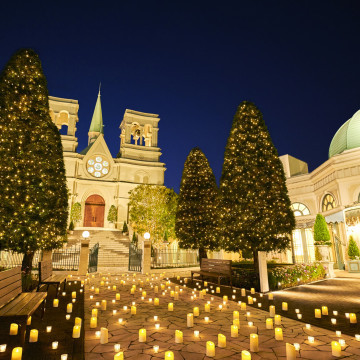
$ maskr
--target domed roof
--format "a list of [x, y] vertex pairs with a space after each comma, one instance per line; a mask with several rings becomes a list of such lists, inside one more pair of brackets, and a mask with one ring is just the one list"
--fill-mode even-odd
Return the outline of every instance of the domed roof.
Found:
[[343, 151], [355, 148], [360, 147], [360, 110], [354, 114], [352, 118], [351, 118], [342, 125], [336, 133], [331, 142], [329, 150], [329, 158], [335, 155], [342, 153]]

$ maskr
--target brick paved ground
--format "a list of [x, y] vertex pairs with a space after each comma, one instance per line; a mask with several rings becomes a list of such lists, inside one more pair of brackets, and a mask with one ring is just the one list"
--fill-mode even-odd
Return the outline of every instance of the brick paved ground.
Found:
[[[144, 360], [157, 359], [164, 359], [164, 352], [170, 350], [174, 352], [175, 360], [186, 359], [192, 360], [211, 359], [205, 355], [206, 341], [213, 341], [216, 345], [216, 354], [215, 359], [241, 359], [241, 351], [249, 348], [249, 333], [258, 333], [260, 346], [259, 353], [252, 352], [252, 359], [285, 359], [285, 343], [300, 343], [300, 350], [297, 354], [298, 359], [334, 359], [331, 354], [331, 341], [339, 339], [334, 332], [315, 327], [307, 330], [304, 323], [283, 317], [281, 327], [284, 334], [284, 341], [276, 341], [274, 337], [274, 330], [267, 330], [265, 324], [265, 319], [269, 317], [269, 312], [249, 307], [242, 311], [238, 303], [231, 301], [221, 311], [218, 306], [222, 304], [222, 298], [211, 295], [211, 287], [204, 299], [200, 299], [198, 290], [196, 299], [192, 300], [192, 290], [184, 287], [177, 301], [170, 297], [170, 288], [165, 295], [161, 295], [160, 284], [165, 284], [165, 279], [161, 280], [158, 273], [147, 282], [144, 276], [133, 278], [131, 273], [122, 275], [97, 275], [86, 285], [85, 308], [85, 351], [87, 360], [114, 359], [114, 345], [119, 343], [124, 354], [124, 359]], [[343, 357], [349, 359], [360, 359], [360, 343], [353, 337], [342, 334], [341, 338], [346, 342], [342, 352]], [[239, 311], [240, 315], [239, 337], [231, 339], [230, 332], [234, 310]], [[187, 328], [186, 323], [186, 315], [192, 311], [194, 306], [198, 306], [200, 310], [200, 316], [195, 318], [193, 328]], [[94, 333], [102, 327], [106, 327], [109, 332], [109, 342], [102, 345]], [[93, 308], [98, 308], [98, 325], [96, 329], [89, 329], [91, 313]], [[226, 348], [218, 348], [217, 343], [217, 337], [219, 333], [224, 334], [227, 339]], [[138, 332], [140, 328], [145, 328], [147, 332], [147, 339], [146, 343], [140, 343]], [[180, 344], [175, 343], [175, 330], [183, 330], [184, 342]], [[131, 315], [129, 310], [123, 310], [123, 306], [130, 308], [132, 302], [136, 302], [137, 310], [136, 315]], [[101, 310], [95, 303], [107, 299], [107, 310]], [[203, 307], [207, 301], [211, 301], [211, 313], [205, 313]], [[155, 306], [148, 298], [160, 297], [160, 306]], [[137, 284], [135, 295], [130, 295], [131, 284]], [[174, 302], [174, 312], [168, 312], [168, 302]], [[100, 288], [100, 292], [97, 296], [91, 289], [92, 286]], [[112, 304], [118, 291], [121, 295], [121, 299]], [[103, 286], [100, 286], [101, 276], [108, 277]], [[142, 293], [140, 287], [147, 292], [145, 300], [141, 299]], [[312, 336], [316, 339], [313, 345], [309, 343], [308, 336]], [[159, 352], [155, 353], [153, 349], [154, 344], [159, 346]], [[154, 285], [159, 286], [159, 294], [154, 293]], [[257, 302], [264, 301], [266, 297], [257, 296]], [[198, 330], [200, 334], [199, 338], [194, 337], [194, 330]], [[155, 329], [155, 323], [159, 323], [161, 328]], [[205, 316], [209, 316], [209, 322], [205, 323]], [[253, 326], [248, 326], [248, 321], [253, 321]], [[117, 286], [116, 292], [112, 288], [113, 284]], [[126, 285], [121, 285], [121, 280], [126, 281]], [[158, 321], [153, 320], [155, 315], [159, 317]], [[144, 281], [143, 285], [139, 284], [140, 279]], [[171, 289], [174, 290], [175, 284], [171, 284]], [[118, 322], [119, 317], [123, 319], [122, 323]], [[246, 311], [250, 311], [250, 315], [246, 315]], [[293, 308], [290, 301], [289, 309]], [[113, 310], [118, 311], [114, 316]]]

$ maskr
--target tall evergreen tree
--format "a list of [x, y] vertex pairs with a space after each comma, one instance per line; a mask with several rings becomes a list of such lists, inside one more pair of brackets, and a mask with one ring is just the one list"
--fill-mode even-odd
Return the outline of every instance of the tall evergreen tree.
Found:
[[218, 189], [214, 175], [207, 159], [203, 152], [198, 147], [194, 147], [190, 152], [185, 162], [182, 176], [177, 210], [176, 214], [175, 229], [176, 235], [179, 241], [179, 247], [186, 248], [199, 249], [200, 258], [207, 257], [206, 250], [215, 250], [219, 246], [218, 229], [219, 221], [218, 204]]
[[288, 195], [283, 167], [264, 121], [262, 114], [253, 103], [245, 101], [238, 107], [235, 115], [225, 151], [223, 168], [220, 183], [220, 191], [222, 200], [221, 213], [223, 236], [223, 246], [225, 250], [230, 251], [244, 250], [253, 252], [255, 271], [258, 271], [258, 251], [278, 251], [286, 249], [290, 245], [291, 233], [295, 226], [295, 219], [290, 207], [290, 201]]
[[0, 247], [24, 254], [22, 267], [25, 272], [30, 272], [34, 252], [39, 249], [48, 250], [61, 246], [65, 238], [68, 213], [68, 200], [62, 148], [60, 134], [50, 117], [47, 84], [38, 55], [32, 49], [22, 49], [13, 55], [4, 68], [0, 76], [0, 201]]

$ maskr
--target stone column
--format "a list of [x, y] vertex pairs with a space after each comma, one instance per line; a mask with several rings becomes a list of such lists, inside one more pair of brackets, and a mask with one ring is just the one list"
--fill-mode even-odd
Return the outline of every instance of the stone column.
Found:
[[305, 228], [301, 228], [301, 235], [303, 251], [304, 257], [304, 261], [305, 263], [309, 263], [308, 249], [307, 245], [306, 236]]
[[266, 252], [260, 251], [259, 250], [258, 255], [259, 272], [260, 286], [260, 291], [263, 292], [268, 292], [269, 290], [268, 274], [267, 265]]
[[79, 266], [78, 275], [86, 275], [86, 274], [88, 271], [89, 250], [89, 246], [90, 240], [86, 239], [83, 239], [81, 242], [80, 257]]
[[146, 240], [144, 239], [142, 243], [142, 248], [143, 252], [142, 257], [142, 274], [149, 273], [150, 273], [151, 269], [151, 242], [150, 240]]
[[48, 261], [52, 262], [52, 251], [46, 250], [44, 250], [42, 254], [42, 261]]

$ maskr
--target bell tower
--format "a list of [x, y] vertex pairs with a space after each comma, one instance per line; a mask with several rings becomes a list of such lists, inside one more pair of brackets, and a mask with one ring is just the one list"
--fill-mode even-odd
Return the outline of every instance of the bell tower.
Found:
[[120, 150], [117, 158], [148, 161], [151, 162], [159, 162], [161, 153], [158, 144], [158, 123], [160, 120], [159, 115], [155, 114], [139, 112], [137, 111], [126, 109], [123, 119], [120, 125], [121, 132], [120, 139]]

